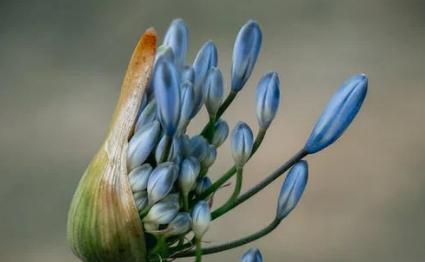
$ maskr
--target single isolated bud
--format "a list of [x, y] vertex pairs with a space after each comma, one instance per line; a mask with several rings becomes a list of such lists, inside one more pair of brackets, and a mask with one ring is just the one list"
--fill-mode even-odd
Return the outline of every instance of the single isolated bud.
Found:
[[217, 50], [215, 45], [212, 41], [208, 41], [202, 46], [197, 55], [193, 63], [193, 69], [195, 74], [194, 89], [194, 111], [192, 117], [197, 114], [202, 105], [203, 99], [203, 84], [207, 76], [209, 70], [213, 67], [217, 67]]
[[221, 72], [218, 68], [214, 67], [209, 70], [205, 83], [203, 92], [204, 94], [205, 105], [210, 117], [214, 117], [216, 115], [219, 108], [223, 100], [224, 90], [223, 78]]
[[156, 120], [151, 123], [137, 131], [130, 140], [128, 145], [127, 164], [129, 171], [144, 163], [155, 146], [158, 140], [160, 133], [160, 125]]
[[180, 167], [180, 173], [178, 178], [178, 182], [183, 194], [186, 195], [193, 189], [200, 171], [200, 165], [199, 161], [195, 158], [194, 157], [190, 157], [183, 160]]
[[240, 260], [240, 262], [262, 262], [263, 260], [261, 252], [256, 248], [252, 248], [250, 249], [244, 253]]
[[248, 160], [251, 154], [253, 146], [253, 134], [249, 126], [245, 123], [240, 121], [233, 130], [231, 136], [231, 146], [232, 156], [237, 167], [242, 167]]
[[232, 59], [231, 82], [231, 90], [234, 92], [239, 92], [245, 84], [249, 78], [252, 72], [258, 56], [261, 46], [262, 38], [262, 34], [259, 26], [256, 21], [250, 20], [241, 28], [237, 36], [234, 46]]
[[294, 165], [290, 170], [282, 186], [279, 194], [278, 201], [276, 217], [281, 220], [287, 216], [295, 207], [299, 201], [304, 191], [308, 178], [308, 166], [306, 161], [302, 160]]
[[158, 165], [152, 172], [149, 178], [147, 188], [149, 202], [150, 206], [159, 201], [167, 196], [173, 187], [175, 181], [177, 180], [178, 170], [176, 166], [173, 162], [165, 162]]
[[218, 147], [222, 145], [226, 139], [229, 133], [229, 125], [225, 122], [227, 121], [219, 120], [215, 123], [214, 130], [215, 130], [211, 140], [211, 144], [218, 148]]
[[135, 127], [135, 132], [137, 133], [138, 130], [152, 122], [156, 119], [156, 101], [153, 99], [145, 106], [143, 110], [138, 117]]
[[174, 64], [165, 59], [159, 59], [156, 65], [152, 78], [154, 88], [155, 98], [157, 102], [157, 116], [165, 133], [169, 136], [173, 136], [177, 127], [179, 119], [181, 102], [180, 99], [180, 87], [178, 81], [178, 75], [176, 67]]
[[182, 19], [176, 19], [172, 21], [172, 22], [165, 35], [163, 44], [171, 47], [174, 53], [177, 66], [180, 67], [184, 64], [188, 48], [188, 35], [189, 35], [187, 27], [185, 23]]
[[150, 175], [153, 169], [152, 168], [150, 164], [144, 164], [141, 166], [137, 167], [130, 172], [129, 175], [129, 182], [133, 192], [137, 192], [139, 191], [146, 190], [149, 178]]
[[331, 98], [313, 130], [304, 147], [305, 150], [309, 153], [315, 153], [325, 148], [337, 140], [351, 123], [359, 111], [367, 93], [368, 79], [365, 74], [358, 74], [345, 81]]
[[164, 231], [166, 237], [182, 235], [186, 233], [191, 229], [192, 221], [190, 214], [186, 212], [181, 212], [176, 215], [176, 216], [168, 225], [166, 229]]
[[265, 75], [261, 78], [257, 86], [256, 93], [256, 114], [258, 123], [261, 129], [267, 129], [274, 118], [277, 110], [279, 106], [280, 99], [279, 78], [277, 73], [273, 72]]
[[194, 207], [192, 211], [192, 229], [197, 239], [201, 239], [208, 229], [210, 224], [211, 218], [209, 207], [208, 203], [205, 201], [199, 201]]

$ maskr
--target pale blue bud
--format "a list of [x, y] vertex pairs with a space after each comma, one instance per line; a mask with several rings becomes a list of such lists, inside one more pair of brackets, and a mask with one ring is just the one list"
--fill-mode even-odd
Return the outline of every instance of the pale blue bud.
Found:
[[176, 215], [176, 216], [168, 225], [166, 229], [164, 230], [165, 234], [165, 236], [173, 236], [182, 235], [188, 232], [191, 228], [192, 220], [190, 214], [186, 212], [181, 212]]
[[208, 229], [210, 224], [211, 218], [209, 207], [208, 203], [205, 201], [199, 201], [194, 207], [192, 211], [192, 229], [197, 239], [201, 239]]
[[186, 132], [186, 128], [190, 121], [192, 117], [192, 113], [194, 109], [194, 105], [193, 102], [194, 96], [193, 87], [191, 83], [192, 82], [186, 81], [182, 83], [181, 90], [181, 104], [182, 102], [180, 117], [178, 128], [179, 132], [182, 133]]
[[183, 67], [181, 75], [181, 82], [189, 81], [190, 83], [194, 84], [195, 77], [195, 73], [192, 67], [187, 65]]
[[212, 145], [209, 145], [208, 150], [206, 155], [201, 161], [201, 165], [204, 170], [208, 169], [215, 161], [217, 157], [217, 152], [216, 148]]
[[195, 158], [194, 157], [190, 157], [183, 160], [180, 167], [180, 173], [178, 179], [179, 185], [181, 190], [184, 195], [186, 195], [193, 189], [200, 171], [200, 165], [199, 161]]
[[138, 117], [137, 121], [135, 125], [135, 132], [136, 132], [142, 128], [144, 126], [152, 122], [156, 119], [156, 109], [157, 111], [156, 101], [153, 99], [145, 106]]
[[134, 196], [135, 203], [138, 210], [141, 211], [146, 207], [147, 207], [148, 203], [148, 199], [147, 192], [145, 191], [139, 191], [135, 193], [134, 192], [133, 198]]
[[175, 56], [173, 50], [170, 46], [166, 45], [162, 45], [158, 47], [157, 52], [155, 58], [154, 65], [156, 66], [158, 62], [160, 59], [164, 59], [174, 64], [175, 64]]
[[224, 121], [222, 120], [220, 120], [216, 122], [214, 128], [214, 133], [211, 139], [211, 144], [215, 146], [216, 147], [218, 147], [222, 145], [226, 139], [229, 133], [229, 128], [228, 124]]
[[[164, 134], [161, 138], [155, 150], [155, 157], [156, 163], [160, 163], [162, 161], [160, 160], [169, 161], [177, 161], [180, 156], [182, 148], [181, 141], [182, 140], [177, 137], [173, 137], [171, 143], [171, 145], [168, 144], [170, 139], [172, 139], [170, 137]], [[163, 155], [166, 154], [168, 149], [168, 155], [167, 156]]]
[[245, 123], [240, 121], [233, 130], [231, 136], [231, 146], [232, 156], [237, 167], [242, 167], [248, 160], [251, 154], [253, 146], [253, 134], [249, 126]]
[[171, 63], [165, 59], [159, 59], [154, 71], [153, 76], [153, 85], [155, 94], [155, 98], [157, 103], [157, 116], [160, 122], [163, 129], [168, 136], [172, 136], [175, 132], [178, 124], [180, 113], [180, 87], [179, 87], [177, 71], [175, 65]]
[[175, 181], [176, 181], [178, 174], [178, 170], [175, 164], [171, 162], [165, 162], [158, 165], [152, 172], [149, 178], [147, 188], [149, 204], [151, 205], [159, 201], [167, 196], [172, 189]]
[[276, 215], [277, 219], [282, 219], [286, 217], [295, 207], [299, 201], [304, 191], [308, 178], [308, 166], [306, 161], [302, 160], [294, 165], [290, 170], [281, 188], [278, 199], [277, 211]]
[[279, 80], [277, 73], [273, 72], [267, 74], [262, 77], [257, 86], [256, 93], [256, 114], [258, 123], [261, 129], [265, 129], [269, 127], [270, 124], [274, 118], [277, 110], [279, 106], [280, 99]]
[[212, 182], [210, 178], [206, 176], [203, 176], [199, 181], [196, 186], [195, 193], [196, 191], [196, 194], [200, 195], [206, 191], [212, 184]]
[[358, 74], [345, 81], [331, 98], [321, 116], [315, 126], [304, 148], [309, 153], [314, 153], [319, 151], [330, 145], [340, 137], [353, 120], [360, 109], [367, 93], [368, 79], [365, 74]]
[[209, 70], [205, 83], [204, 88], [204, 95], [205, 105], [210, 116], [215, 116], [221, 104], [223, 99], [224, 91], [223, 79], [221, 71], [218, 68], [214, 67]]
[[194, 92], [194, 107], [195, 109], [192, 115], [192, 117], [196, 115], [202, 105], [203, 99], [203, 84], [207, 76], [209, 70], [213, 67], [217, 67], [217, 49], [212, 41], [208, 41], [202, 46], [195, 59], [193, 63], [193, 68], [195, 73]]
[[155, 146], [158, 140], [160, 133], [160, 127], [159, 122], [155, 121], [142, 128], [135, 133], [130, 140], [128, 145], [127, 166], [130, 171], [145, 162], [151, 152]]
[[232, 59], [231, 82], [231, 89], [234, 93], [240, 91], [250, 76], [252, 72], [258, 56], [261, 46], [262, 38], [262, 34], [258, 24], [254, 21], [250, 20], [241, 28], [237, 36], [234, 46]]
[[263, 260], [261, 253], [257, 248], [252, 248], [245, 252], [243, 256], [241, 257], [240, 262], [262, 262]]
[[185, 60], [188, 48], [188, 31], [187, 27], [185, 23], [182, 19], [175, 19], [171, 24], [166, 33], [164, 39], [164, 45], [168, 45], [172, 48], [175, 55], [176, 63], [178, 66], [182, 66]]
[[163, 199], [165, 200], [159, 202], [152, 206], [147, 215], [143, 218], [143, 222], [153, 223], [158, 224], [167, 224], [171, 222], [175, 217], [177, 214], [179, 210], [180, 206], [173, 201], [166, 201], [166, 199]]
[[198, 135], [191, 138], [188, 150], [189, 150], [189, 155], [194, 157], [201, 161], [201, 160], [205, 158], [208, 153], [209, 147], [208, 141], [202, 136]]
[[147, 189], [147, 185], [148, 183], [149, 177], [153, 169], [152, 168], [150, 164], [144, 164], [141, 166], [137, 167], [130, 172], [128, 176], [129, 182], [130, 185], [133, 192], [141, 191]]

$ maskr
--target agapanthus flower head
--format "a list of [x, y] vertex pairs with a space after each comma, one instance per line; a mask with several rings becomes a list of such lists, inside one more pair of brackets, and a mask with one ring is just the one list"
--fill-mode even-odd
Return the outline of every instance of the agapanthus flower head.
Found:
[[250, 248], [249, 250], [244, 253], [240, 260], [240, 262], [262, 262], [263, 260], [261, 252], [256, 248]]

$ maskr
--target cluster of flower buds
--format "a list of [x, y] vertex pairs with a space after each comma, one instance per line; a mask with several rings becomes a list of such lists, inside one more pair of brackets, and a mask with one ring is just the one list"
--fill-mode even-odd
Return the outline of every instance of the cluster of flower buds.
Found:
[[[266, 73], [259, 80], [256, 89], [256, 115], [258, 124], [255, 136], [247, 123], [239, 121], [232, 130], [222, 116], [248, 81], [258, 58], [262, 41], [262, 33], [256, 21], [249, 21], [241, 28], [236, 38], [233, 50], [230, 87], [228, 92], [225, 91], [223, 76], [218, 64], [217, 48], [212, 41], [206, 42], [198, 52], [192, 64], [187, 63], [188, 41], [188, 29], [183, 20], [177, 19], [172, 22], [152, 62], [152, 70], [132, 127], [125, 156], [128, 182], [142, 227], [143, 253], [137, 250], [137, 239], [119, 235], [120, 249], [111, 250], [103, 249], [93, 254], [74, 239], [81, 239], [78, 229], [85, 229], [80, 209], [88, 205], [90, 199], [82, 194], [89, 191], [82, 181], [70, 212], [69, 232], [74, 252], [85, 260], [92, 261], [114, 261], [122, 251], [124, 261], [159, 261], [191, 256], [196, 257], [196, 261], [201, 261], [202, 255], [214, 253], [243, 245], [266, 235], [276, 228], [281, 222], [297, 205], [305, 189], [308, 176], [308, 165], [304, 157], [322, 150], [338, 139], [350, 124], [358, 112], [367, 93], [367, 77], [363, 74], [356, 75], [345, 81], [332, 98], [313, 130], [304, 147], [288, 161], [254, 187], [241, 194], [244, 167], [259, 147], [278, 110], [280, 99], [280, 82], [277, 72]], [[263, 189], [289, 169], [277, 199], [276, 216], [268, 226], [243, 238], [214, 246], [202, 247], [202, 240], [212, 221], [222, 216]], [[217, 158], [217, 149], [230, 136], [230, 149], [234, 162], [233, 166], [213, 182], [208, 171]], [[227, 201], [217, 208], [213, 208], [213, 195], [230, 179], [235, 176], [235, 183], [233, 192]], [[210, 119], [198, 134], [190, 135], [186, 132], [190, 122], [204, 106]], [[241, 258], [241, 262], [262, 261], [262, 255], [257, 249], [251, 248]], [[128, 217], [135, 221], [129, 210]], [[121, 225], [116, 221], [110, 225]], [[100, 166], [94, 161], [94, 167]], [[72, 219], [78, 222], [75, 226]]]

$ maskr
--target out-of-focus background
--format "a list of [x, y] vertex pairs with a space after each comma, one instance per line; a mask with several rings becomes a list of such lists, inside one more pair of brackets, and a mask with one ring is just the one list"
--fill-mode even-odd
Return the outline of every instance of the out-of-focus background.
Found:
[[[274, 69], [281, 75], [282, 105], [261, 149], [247, 166], [245, 189], [272, 171], [302, 146], [320, 112], [333, 92], [345, 78], [354, 73], [365, 72], [370, 76], [369, 93], [363, 108], [354, 123], [337, 143], [319, 154], [308, 157], [311, 174], [307, 190], [299, 206], [276, 231], [259, 241], [231, 251], [205, 257], [205, 261], [238, 261], [239, 256], [249, 247], [256, 246], [262, 250], [264, 261], [339, 261], [425, 261], [425, 139], [425, 1], [368, 1], [364, 0], [266, 1], [140, 1], [46, 0], [42, 1], [0, 1], [0, 261], [77, 261], [67, 246], [65, 234], [67, 211], [74, 190], [86, 166], [102, 141], [112, 113], [130, 54], [139, 36], [148, 27], [153, 25], [161, 36], [173, 18], [180, 17], [185, 19], [190, 29], [190, 62], [203, 42], [210, 39], [214, 40], [219, 50], [219, 62], [228, 83], [233, 42], [238, 29], [249, 19], [256, 19], [263, 29], [263, 47], [253, 76], [230, 110], [223, 116], [233, 126], [240, 118], [257, 130], [254, 108], [255, 84], [263, 73]], [[266, 225], [274, 216], [277, 194], [282, 178], [268, 189], [213, 224], [205, 239], [216, 243], [241, 237]], [[212, 171], [215, 178], [232, 164], [228, 142], [219, 151], [220, 156]], [[191, 131], [197, 130], [205, 121], [205, 114], [191, 125]], [[223, 189], [216, 202], [222, 201], [230, 189]]]

